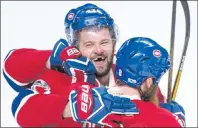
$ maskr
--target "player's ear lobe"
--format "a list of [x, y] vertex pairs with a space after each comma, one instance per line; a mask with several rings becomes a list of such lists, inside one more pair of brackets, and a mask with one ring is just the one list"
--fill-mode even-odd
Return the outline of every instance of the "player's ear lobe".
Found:
[[153, 80], [150, 76], [150, 78], [147, 78], [145, 81], [148, 88], [151, 88], [153, 84]]

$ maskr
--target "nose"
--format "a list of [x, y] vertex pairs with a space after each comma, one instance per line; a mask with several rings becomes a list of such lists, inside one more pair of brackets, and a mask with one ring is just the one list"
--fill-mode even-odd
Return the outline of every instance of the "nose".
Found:
[[95, 45], [95, 47], [94, 52], [99, 55], [103, 54], [104, 53], [104, 49], [100, 47], [102, 46], [98, 45]]

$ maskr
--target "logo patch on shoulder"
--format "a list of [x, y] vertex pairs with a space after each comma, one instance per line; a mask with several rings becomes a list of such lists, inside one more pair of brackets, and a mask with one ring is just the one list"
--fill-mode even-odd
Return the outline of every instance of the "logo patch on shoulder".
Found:
[[50, 94], [50, 88], [46, 82], [40, 79], [38, 80], [36, 80], [31, 87], [31, 89], [41, 94]]

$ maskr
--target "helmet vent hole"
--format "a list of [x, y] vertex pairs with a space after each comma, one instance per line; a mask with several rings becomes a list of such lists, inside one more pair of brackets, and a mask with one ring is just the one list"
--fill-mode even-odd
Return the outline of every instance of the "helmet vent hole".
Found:
[[141, 59], [140, 62], [143, 62], [151, 58], [147, 57], [145, 57]]
[[130, 53], [129, 59], [130, 59], [138, 52], [133, 51], [135, 52]]

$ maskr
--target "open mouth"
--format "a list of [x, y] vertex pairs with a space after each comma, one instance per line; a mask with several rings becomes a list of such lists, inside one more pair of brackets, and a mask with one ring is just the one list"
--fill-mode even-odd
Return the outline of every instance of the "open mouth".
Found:
[[104, 57], [98, 57], [92, 60], [95, 62], [105, 61], [106, 58]]
[[104, 67], [106, 62], [105, 63], [106, 57], [99, 56], [101, 57], [97, 57], [91, 61], [93, 61], [93, 62], [96, 67]]

